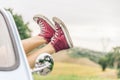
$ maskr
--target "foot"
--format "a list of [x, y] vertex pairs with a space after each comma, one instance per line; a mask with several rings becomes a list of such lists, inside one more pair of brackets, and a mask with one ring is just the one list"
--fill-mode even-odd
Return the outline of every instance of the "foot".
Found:
[[44, 40], [45, 38], [48, 44], [51, 40], [51, 39], [55, 33], [55, 27], [45, 16], [39, 15], [35, 15], [33, 18], [34, 21], [39, 25], [41, 29], [41, 33], [38, 35], [44, 37]]
[[51, 44], [52, 44], [56, 52], [57, 52], [64, 49], [68, 49], [72, 47], [73, 47], [72, 41], [70, 37], [69, 33], [66, 27], [62, 21], [56, 17], [53, 17], [53, 21], [54, 21], [56, 27], [56, 31], [55, 34], [51, 40]]

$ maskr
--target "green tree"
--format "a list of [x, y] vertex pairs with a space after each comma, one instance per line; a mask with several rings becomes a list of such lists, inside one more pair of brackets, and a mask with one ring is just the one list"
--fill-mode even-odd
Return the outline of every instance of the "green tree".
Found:
[[114, 66], [114, 60], [115, 62], [114, 53], [112, 52], [110, 52], [106, 54], [105, 57], [109, 60], [107, 62], [109, 67], [113, 68]]
[[17, 14], [15, 14], [13, 13], [13, 9], [9, 9], [11, 8], [7, 9], [5, 10], [7, 10], [11, 13], [15, 21], [19, 34], [21, 39], [25, 39], [30, 37], [31, 35], [31, 31], [28, 27], [28, 23], [29, 25], [28, 21], [27, 23], [24, 22], [22, 16]]
[[120, 47], [116, 47], [114, 48], [113, 49], [113, 54], [114, 52], [113, 56], [115, 60], [114, 61], [114, 66], [116, 69], [120, 68]]
[[98, 63], [101, 65], [103, 71], [105, 71], [107, 67], [108, 63], [108, 61], [107, 57], [104, 57], [100, 58]]

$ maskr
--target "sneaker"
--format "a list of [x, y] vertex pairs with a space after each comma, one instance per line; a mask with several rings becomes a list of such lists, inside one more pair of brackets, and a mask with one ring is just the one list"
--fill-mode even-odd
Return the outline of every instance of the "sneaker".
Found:
[[33, 18], [34, 21], [39, 25], [41, 29], [41, 33], [38, 35], [44, 37], [46, 40], [48, 44], [51, 40], [51, 39], [55, 33], [55, 27], [45, 16], [41, 15], [35, 15]]
[[68, 49], [74, 46], [73, 45], [73, 44], [68, 31], [66, 27], [62, 21], [56, 17], [53, 17], [53, 21], [54, 21], [56, 27], [56, 31], [55, 34], [51, 40], [51, 44], [52, 44], [56, 51], [57, 52], [64, 49]]

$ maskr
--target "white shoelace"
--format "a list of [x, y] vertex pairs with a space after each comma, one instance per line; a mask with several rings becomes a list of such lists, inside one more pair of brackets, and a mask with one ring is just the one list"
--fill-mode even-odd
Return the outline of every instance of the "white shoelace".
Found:
[[51, 42], [54, 43], [57, 37], [58, 38], [59, 37], [58, 34], [59, 36], [58, 31], [59, 30], [56, 30], [55, 35], [52, 37]]
[[45, 29], [45, 25], [44, 25], [43, 21], [39, 20], [39, 24], [41, 27], [40, 26], [41, 29], [41, 33], [44, 34]]

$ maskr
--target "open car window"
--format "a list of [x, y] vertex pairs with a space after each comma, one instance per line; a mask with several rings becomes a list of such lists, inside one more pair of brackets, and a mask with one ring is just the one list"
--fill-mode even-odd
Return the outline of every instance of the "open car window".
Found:
[[10, 25], [6, 23], [8, 22], [4, 19], [6, 18], [2, 16], [4, 15], [0, 14], [0, 70], [5, 70], [5, 71], [9, 70], [13, 70], [13, 67], [14, 69], [17, 64], [16, 55], [16, 54], [14, 50], [13, 42], [14, 43], [12, 40], [12, 36], [11, 38], [10, 33], [9, 31], [11, 31], [7, 28], [11, 26]]

